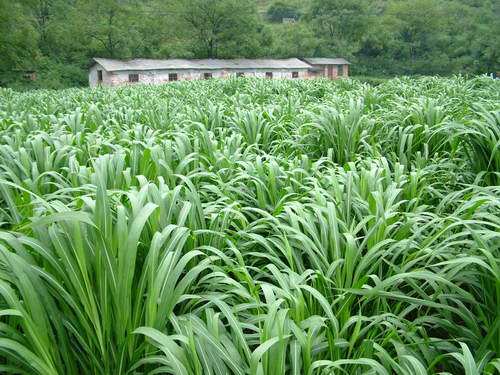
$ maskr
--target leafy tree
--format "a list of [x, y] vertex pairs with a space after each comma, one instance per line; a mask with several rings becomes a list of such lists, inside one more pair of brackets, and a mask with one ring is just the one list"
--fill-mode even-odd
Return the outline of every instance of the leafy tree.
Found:
[[394, 0], [378, 3], [378, 22], [372, 24], [364, 40], [363, 45], [357, 57], [364, 74], [450, 74], [460, 72], [484, 72], [494, 70], [498, 63], [499, 37], [491, 31], [499, 28], [493, 3], [470, 0], [441, 1], [427, 0]]
[[324, 50], [320, 51], [325, 54], [335, 54], [349, 56], [355, 53], [361, 48], [362, 42], [369, 29], [372, 20], [370, 2], [369, 0], [349, 1], [351, 0], [312, 0], [308, 14], [308, 18], [318, 37]]
[[386, 13], [387, 21], [386, 25], [392, 32], [400, 42], [398, 50], [401, 55], [395, 57], [400, 57], [404, 59], [408, 59], [413, 62], [418, 59], [433, 53], [448, 42], [448, 37], [445, 33], [447, 19], [445, 16], [445, 10], [441, 3], [434, 0], [415, 0], [414, 2], [400, 1], [393, 2], [388, 8]]
[[274, 56], [283, 58], [298, 57], [314, 56], [319, 46], [319, 42], [314, 33], [314, 32], [307, 23], [297, 23], [293, 24], [271, 25], [266, 32], [271, 38], [266, 42], [261, 44], [269, 47], [263, 51], [265, 56]]
[[113, 57], [118, 58], [130, 55], [131, 46], [135, 44], [138, 37], [137, 32], [137, 26], [138, 18], [141, 14], [141, 8], [136, 8], [136, 2], [132, 0], [78, 0], [74, 10], [74, 16], [73, 21], [76, 28], [82, 32], [90, 50], [105, 57]]
[[130, 49], [132, 56], [141, 56], [155, 58], [180, 57], [194, 57], [185, 34], [180, 31], [186, 28], [185, 22], [181, 19], [178, 0], [176, 2], [161, 0], [147, 0], [135, 5], [132, 12], [135, 14], [135, 29], [137, 37], [132, 45], [130, 45]]
[[[469, 47], [463, 54], [468, 57], [471, 70], [486, 73], [500, 70], [500, 33], [497, 31], [500, 30], [500, 3], [497, 1], [490, 1], [486, 0], [470, 7], [471, 13], [469, 24], [466, 29], [462, 28], [462, 30], [467, 30], [468, 39], [464, 44]], [[462, 35], [457, 29], [455, 35]]]
[[225, 0], [180, 0], [177, 10], [184, 27], [180, 28], [180, 32], [192, 42], [192, 50], [197, 56], [211, 58], [223, 56], [233, 56], [255, 54], [255, 43], [257, 28], [257, 14], [255, 1]]
[[20, 71], [33, 69], [38, 53], [37, 34], [30, 17], [26, 16], [27, 10], [26, 6], [19, 2], [7, 0], [0, 0], [0, 84], [5, 84], [20, 77]]

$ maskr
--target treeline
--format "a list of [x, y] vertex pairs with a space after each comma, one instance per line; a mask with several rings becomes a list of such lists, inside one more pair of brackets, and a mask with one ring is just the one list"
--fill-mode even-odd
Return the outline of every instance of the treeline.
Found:
[[[499, 70], [500, 30], [500, 2], [492, 0], [284, 0], [273, 2], [244, 0], [0, 0], [0, 82], [1, 86], [63, 87], [87, 84], [87, 66], [93, 56], [120, 58], [142, 57], [159, 58], [204, 58], [320, 56], [341, 56], [352, 60], [354, 74], [372, 75], [482, 73]], [[32, 82], [30, 72], [36, 72], [36, 80]], [[282, 23], [283, 18], [297, 22]]]

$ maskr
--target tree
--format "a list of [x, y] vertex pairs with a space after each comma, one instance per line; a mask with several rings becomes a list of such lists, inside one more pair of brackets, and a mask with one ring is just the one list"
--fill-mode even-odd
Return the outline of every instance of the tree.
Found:
[[37, 41], [37, 34], [33, 25], [33, 21], [27, 8], [20, 1], [0, 0], [0, 84], [5, 84], [16, 78], [19, 74], [16, 70], [32, 70], [39, 53]]
[[255, 1], [225, 0], [181, 0], [178, 5], [177, 12], [183, 22], [184, 27], [180, 28], [180, 32], [191, 41], [194, 54], [199, 57], [214, 58], [221, 56], [242, 56], [246, 54], [255, 54], [257, 35], [257, 14]]
[[453, 24], [455, 27], [451, 32], [454, 37], [454, 51], [458, 50], [464, 66], [468, 71], [475, 71], [483, 73], [489, 73], [500, 70], [500, 33], [496, 31], [500, 29], [500, 3], [497, 1], [483, 0], [464, 0], [468, 4], [462, 6], [466, 11], [457, 15], [456, 20]]
[[130, 55], [130, 49], [136, 42], [137, 36], [137, 17], [141, 17], [141, 8], [136, 1], [130, 0], [78, 0], [73, 10], [74, 15], [73, 22], [73, 26], [82, 33], [88, 44], [88, 49], [104, 57], [122, 58]]
[[368, 31], [372, 20], [372, 14], [369, 0], [360, 0], [356, 1], [346, 0], [312, 0], [307, 17], [315, 31], [316, 35], [322, 42], [323, 54], [333, 54], [337, 55], [351, 56], [361, 48], [362, 42]]
[[262, 49], [263, 55], [284, 58], [314, 56], [319, 46], [319, 43], [313, 32], [307, 23], [300, 22], [291, 24], [273, 25], [267, 26], [265, 31], [270, 37], [266, 43], [262, 43]]
[[400, 46], [401, 58], [408, 59], [413, 62], [417, 59], [433, 53], [436, 50], [446, 43], [447, 35], [445, 34], [447, 18], [444, 9], [439, 1], [431, 0], [416, 0], [410, 3], [406, 1], [396, 1], [390, 4], [386, 13], [387, 20], [387, 25], [401, 42]]

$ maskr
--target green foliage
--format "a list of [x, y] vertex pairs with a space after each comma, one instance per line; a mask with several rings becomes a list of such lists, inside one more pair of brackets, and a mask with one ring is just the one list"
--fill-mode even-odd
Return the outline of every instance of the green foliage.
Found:
[[[88, 66], [92, 57], [111, 57], [125, 59], [136, 57], [153, 58], [204, 58], [271, 57], [280, 58], [318, 56], [348, 58], [352, 63], [351, 74], [372, 77], [392, 77], [396, 75], [440, 75], [490, 73], [500, 70], [500, 33], [493, 32], [500, 29], [499, 2], [491, 0], [476, 1], [464, 0], [365, 0], [359, 1], [337, 0], [281, 0], [276, 2], [263, 0], [174, 0], [170, 1], [158, 0], [137, 1], [133, 0], [0, 0], [0, 86], [20, 89], [80, 86], [87, 84]], [[36, 71], [38, 79], [34, 82], [24, 78], [26, 72]], [[280, 23], [284, 17], [297, 19], [297, 23], [287, 24]]]
[[490, 111], [484, 108], [478, 108], [475, 118], [466, 122], [465, 124], [454, 124], [460, 131], [455, 135], [466, 143], [465, 148], [470, 161], [473, 166], [476, 173], [480, 174], [485, 173], [485, 180], [492, 185], [500, 185], [500, 111], [496, 110]]
[[262, 42], [263, 46], [261, 50], [266, 51], [265, 56], [278, 56], [285, 58], [313, 56], [320, 42], [309, 25], [301, 22], [293, 24], [272, 24], [265, 27], [262, 32], [263, 38]]
[[491, 32], [498, 27], [493, 15], [498, 12], [498, 2], [487, 1], [475, 2], [460, 0], [443, 0], [439, 1], [423, 0], [412, 1], [394, 0], [384, 2], [381, 8], [371, 7], [372, 15], [376, 20], [362, 39], [362, 46], [357, 56], [364, 65], [359, 68], [362, 74], [386, 75], [391, 74], [403, 75], [416, 74], [428, 75], [432, 74], [449, 75], [455, 73], [490, 73], [498, 69], [500, 61], [497, 53], [491, 50], [498, 50], [500, 42], [496, 34]]
[[342, 166], [349, 162], [354, 161], [357, 156], [363, 153], [362, 150], [368, 136], [371, 131], [371, 123], [367, 120], [363, 114], [363, 103], [351, 101], [348, 108], [344, 113], [334, 108], [326, 107], [321, 109], [318, 114], [312, 116], [312, 123], [303, 125], [304, 140], [308, 147], [312, 149], [310, 152], [319, 156], [326, 156], [324, 152], [328, 152], [334, 162]]
[[268, 8], [266, 13], [269, 20], [273, 22], [282, 22], [283, 19], [286, 18], [298, 20], [300, 17], [300, 12], [298, 8], [292, 4], [287, 3], [283, 1], [277, 1], [272, 4]]
[[372, 373], [377, 374], [494, 374], [500, 369], [500, 261], [499, 111], [500, 83], [489, 78], [453, 78], [385, 79], [374, 86], [358, 81], [232, 79], [174, 83], [160, 86], [27, 91], [0, 90], [0, 372], [8, 374], [278, 374]]
[[332, 54], [349, 57], [360, 50], [363, 36], [370, 30], [371, 12], [370, 4], [368, 0], [351, 1], [347, 0], [312, 0], [310, 10], [308, 17], [316, 32], [323, 42], [321, 46], [320, 53], [324, 55]]
[[377, 86], [384, 83], [389, 79], [387, 78], [382, 77], [366, 76], [357, 75], [352, 79], [368, 84], [372, 86]]
[[0, 0], [0, 86], [6, 86], [17, 80], [21, 80], [24, 72], [34, 68], [34, 63], [37, 53], [37, 42], [35, 37], [36, 33], [29, 19], [23, 15], [27, 7], [17, 2], [13, 2], [9, 0]]
[[180, 19], [180, 28], [181, 37], [189, 36], [189, 41], [192, 45], [192, 50], [197, 57], [210, 58], [233, 56], [251, 56], [256, 54], [256, 47], [255, 43], [257, 28], [257, 14], [255, 1], [223, 0], [191, 0], [187, 1], [181, 0], [176, 11]]

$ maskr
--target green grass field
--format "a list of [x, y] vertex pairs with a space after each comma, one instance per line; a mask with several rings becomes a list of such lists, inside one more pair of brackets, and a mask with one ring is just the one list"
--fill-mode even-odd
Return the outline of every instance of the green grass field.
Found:
[[373, 87], [355, 80], [320, 81], [238, 79], [184, 82], [158, 86], [19, 92], [0, 88], [0, 373], [53, 375], [92, 374], [267, 374], [497, 374], [500, 369], [500, 80], [456, 78], [391, 79]]

